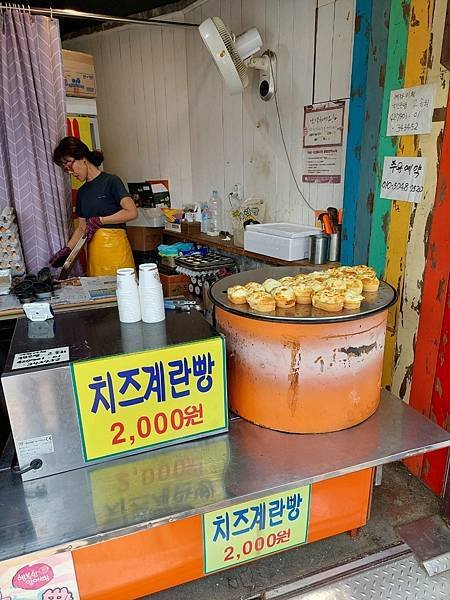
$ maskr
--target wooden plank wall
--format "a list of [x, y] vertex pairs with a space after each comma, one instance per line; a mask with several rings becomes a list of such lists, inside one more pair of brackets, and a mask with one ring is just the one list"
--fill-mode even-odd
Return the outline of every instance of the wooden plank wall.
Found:
[[[435, 395], [436, 386], [441, 387], [439, 372], [450, 371], [447, 349], [443, 359], [439, 358], [440, 346], [444, 346], [445, 329], [443, 325], [445, 312], [449, 313], [450, 305], [446, 291], [448, 287], [450, 258], [450, 104], [446, 112], [446, 120], [441, 152], [435, 203], [427, 225], [425, 241], [426, 260], [422, 291], [420, 317], [415, 348], [410, 397], [410, 404], [425, 415], [430, 416], [450, 429], [450, 422], [443, 414], [445, 404], [450, 409], [448, 405], [449, 399], [442, 394]], [[440, 462], [442, 455], [435, 456], [428, 461], [429, 467], [424, 473], [425, 478], [436, 487], [435, 469], [440, 469]], [[420, 475], [424, 464], [422, 456], [408, 461], [408, 465], [415, 474]]]
[[[262, 196], [267, 202], [267, 220], [314, 223], [314, 215], [301, 200], [291, 176], [280, 137], [274, 102], [264, 103], [258, 97], [258, 73], [251, 73], [251, 84], [242, 96], [230, 96], [196, 30], [184, 30], [125, 27], [73, 39], [65, 43], [65, 48], [93, 53], [98, 80], [98, 104], [101, 142], [106, 156], [105, 167], [129, 181], [147, 178], [169, 178], [174, 205], [208, 198], [214, 188], [224, 198], [236, 182], [242, 185], [245, 196]], [[354, 0], [204, 0], [196, 3], [175, 17], [199, 23], [208, 16], [220, 16], [233, 32], [239, 33], [252, 26], [258, 27], [264, 40], [264, 48], [271, 47], [278, 55], [278, 98], [287, 144], [302, 191], [313, 207], [342, 206], [343, 184], [301, 184], [303, 107], [311, 102], [348, 98], [349, 94], [354, 22]], [[317, 53], [315, 42], [316, 19], [317, 23]]]
[[389, 228], [391, 201], [380, 198], [381, 175], [385, 156], [396, 155], [397, 147], [397, 137], [386, 137], [387, 117], [391, 90], [403, 87], [404, 83], [404, 71], [409, 21], [409, 6], [410, 0], [392, 0], [391, 5], [388, 45], [384, 91], [378, 147], [376, 171], [376, 182], [371, 226], [368, 263], [375, 268], [379, 276], [384, 277], [386, 260], [386, 241]]
[[[447, 185], [449, 121], [443, 150], [444, 121], [448, 97], [449, 73], [440, 63], [446, 18], [447, 0], [389, 0], [384, 7], [373, 1], [371, 16], [367, 15], [368, 3], [361, 1], [356, 6], [357, 18], [362, 14], [361, 23], [371, 31], [366, 73], [364, 73], [364, 41], [357, 28], [355, 44], [359, 44], [360, 56], [354, 57], [352, 79], [351, 117], [349, 143], [344, 204], [344, 228], [343, 257], [350, 264], [364, 263], [367, 255], [367, 241], [369, 237], [369, 263], [396, 288], [400, 298], [389, 314], [383, 377], [383, 384], [424, 414], [449, 427], [448, 406], [443, 410], [440, 378], [434, 375], [443, 368], [438, 360], [439, 339], [443, 345], [441, 331], [450, 260], [450, 228]], [[437, 90], [432, 130], [430, 134], [397, 138], [385, 136], [390, 93], [394, 89], [429, 83], [436, 85]], [[380, 180], [384, 157], [389, 155], [408, 156], [423, 156], [427, 158], [427, 170], [422, 202], [416, 205], [405, 202], [391, 202], [380, 197]], [[442, 453], [425, 458], [417, 457], [407, 462], [409, 467], [439, 493], [446, 455]], [[375, 11], [383, 10], [389, 21], [386, 55], [377, 56], [377, 39], [386, 35], [380, 16], [375, 19]], [[383, 102], [379, 88], [374, 85], [378, 58], [378, 71], [385, 64]], [[373, 188], [374, 192], [373, 213], [368, 199]], [[367, 89], [359, 89], [365, 74]], [[370, 168], [374, 153], [376, 157], [375, 169]], [[354, 122], [360, 130], [356, 133], [352, 130]], [[368, 109], [371, 100], [375, 110]], [[365, 113], [364, 123], [361, 117], [363, 109]]]
[[[241, 183], [245, 196], [262, 196], [267, 200], [267, 220], [313, 223], [314, 216], [301, 200], [291, 176], [280, 137], [274, 102], [264, 103], [258, 97], [258, 73], [251, 73], [251, 83], [242, 96], [230, 96], [198, 34], [193, 31], [187, 33], [187, 57], [193, 187], [194, 197], [198, 199], [208, 197], [215, 187], [223, 198], [235, 183]], [[197, 22], [214, 15], [221, 16], [227, 26], [237, 33], [252, 26], [258, 26], [264, 41], [264, 48], [271, 47], [278, 55], [278, 99], [287, 144], [302, 192], [314, 207], [322, 208], [331, 205], [342, 206], [343, 184], [301, 184], [303, 106], [315, 102], [349, 97], [350, 74], [354, 21], [354, 0], [299, 0], [209, 0], [186, 12], [186, 20]], [[317, 9], [317, 53], [315, 47], [316, 5]]]
[[[98, 93], [97, 99], [101, 145], [105, 155], [105, 169], [117, 174], [127, 181], [141, 181], [147, 179], [169, 179], [172, 198], [174, 206], [181, 206], [183, 201], [192, 199], [192, 180], [188, 99], [187, 95], [186, 34], [184, 29], [141, 27], [122, 27], [77, 38], [64, 42], [65, 48], [93, 54], [96, 72]], [[183, 20], [182, 13], [170, 17]]]
[[378, 170], [377, 157], [380, 133], [385, 87], [391, 0], [378, 0], [374, 2], [366, 0], [358, 0], [356, 7], [357, 17], [357, 27], [355, 33], [355, 43], [358, 47], [353, 56], [351, 104], [350, 108], [349, 143], [347, 150], [344, 199], [344, 212], [342, 258], [343, 264], [367, 264], [368, 260], [372, 214]]
[[428, 162], [422, 202], [416, 205], [409, 205], [403, 208], [404, 212], [402, 216], [395, 209], [393, 214], [403, 220], [397, 225], [397, 219], [392, 218], [389, 238], [388, 255], [392, 256], [393, 248], [402, 248], [403, 252], [397, 256], [393, 277], [388, 264], [387, 275], [393, 282], [397, 278], [403, 277], [402, 296], [402, 300], [397, 317], [397, 332], [394, 357], [392, 381], [392, 391], [407, 402], [409, 400], [415, 345], [419, 320], [425, 264], [427, 239], [435, 202], [435, 196], [441, 150], [449, 82], [449, 72], [439, 64], [442, 44], [447, 0], [436, 0], [434, 8], [430, 15], [424, 14], [423, 19], [429, 18], [429, 31], [426, 36], [426, 46], [423, 50], [422, 57], [426, 56], [427, 71], [424, 76], [427, 83], [436, 85], [437, 90], [435, 103], [436, 111], [431, 133], [419, 136], [414, 142], [414, 150], [419, 155], [426, 156]]
[[363, 201], [360, 192], [361, 151], [365, 128], [366, 114], [369, 49], [371, 45], [372, 19], [372, 0], [357, 0], [355, 8], [355, 29], [353, 53], [348, 124], [345, 173], [343, 200], [344, 211], [342, 231], [341, 254], [341, 262], [346, 265], [353, 265], [356, 261], [354, 257], [356, 246], [360, 244], [357, 240], [356, 217], [359, 203]]

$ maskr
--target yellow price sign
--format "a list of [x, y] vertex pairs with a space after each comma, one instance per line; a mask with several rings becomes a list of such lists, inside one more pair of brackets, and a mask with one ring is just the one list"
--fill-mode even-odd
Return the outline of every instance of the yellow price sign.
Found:
[[205, 513], [203, 519], [204, 574], [211, 573], [298, 545], [305, 543], [307, 539], [309, 518], [310, 496], [310, 486], [303, 486], [233, 506]]
[[225, 351], [223, 338], [218, 337], [127, 355], [114, 356], [73, 363], [71, 369], [84, 455], [86, 461], [127, 453], [150, 447], [158, 447], [227, 430], [228, 424], [225, 367]]

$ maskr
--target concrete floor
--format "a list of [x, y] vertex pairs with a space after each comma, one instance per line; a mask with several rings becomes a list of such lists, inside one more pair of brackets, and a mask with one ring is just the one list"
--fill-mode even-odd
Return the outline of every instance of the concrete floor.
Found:
[[347, 534], [343, 534], [278, 554], [195, 581], [146, 597], [152, 600], [243, 600], [252, 598], [268, 588], [374, 552], [400, 541], [395, 529], [398, 525], [439, 513], [439, 500], [416, 478], [411, 475], [401, 463], [384, 466], [382, 484], [374, 490], [372, 513], [369, 523], [361, 530], [356, 539], [351, 539]]

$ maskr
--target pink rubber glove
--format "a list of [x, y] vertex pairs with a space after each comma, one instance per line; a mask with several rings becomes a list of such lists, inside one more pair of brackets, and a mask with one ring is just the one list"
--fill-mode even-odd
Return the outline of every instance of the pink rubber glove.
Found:
[[86, 228], [84, 237], [86, 237], [87, 241], [91, 241], [92, 238], [97, 230], [103, 226], [99, 217], [91, 217], [86, 220]]
[[57, 268], [62, 267], [70, 253], [71, 253], [71, 249], [67, 246], [66, 246], [61, 249], [55, 254], [52, 257], [49, 262], [52, 267]]

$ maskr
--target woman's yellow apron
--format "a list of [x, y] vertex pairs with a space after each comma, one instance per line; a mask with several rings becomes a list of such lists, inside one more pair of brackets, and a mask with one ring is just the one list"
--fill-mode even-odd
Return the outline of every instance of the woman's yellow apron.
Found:
[[116, 275], [117, 268], [135, 268], [131, 247], [124, 229], [117, 229], [99, 228], [88, 245], [87, 276], [109, 276]]

